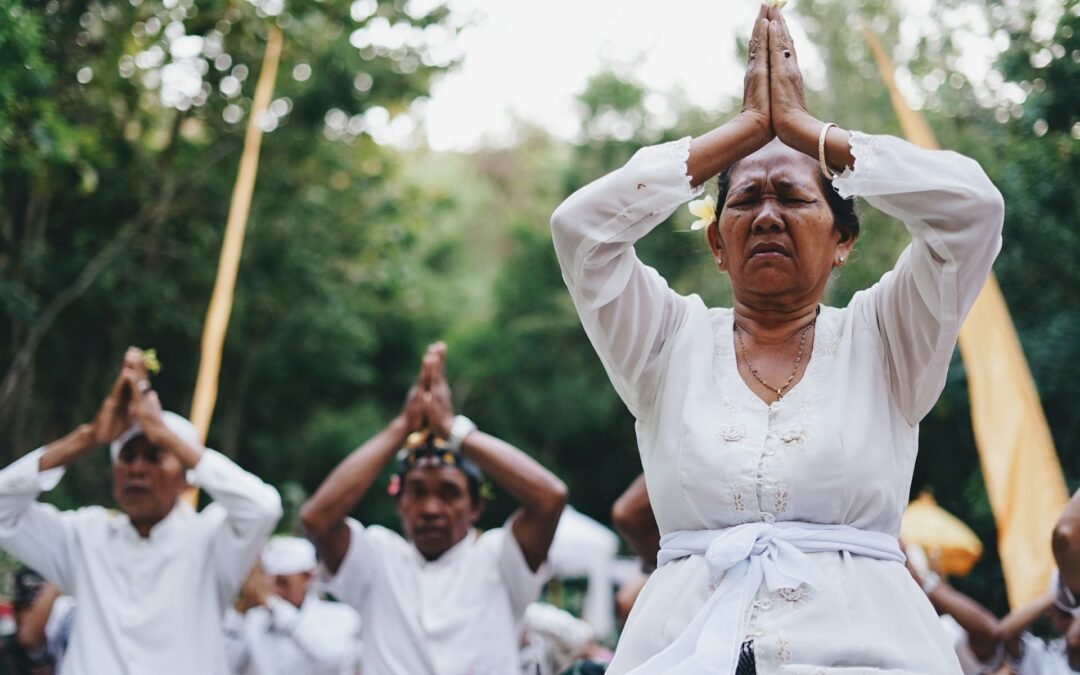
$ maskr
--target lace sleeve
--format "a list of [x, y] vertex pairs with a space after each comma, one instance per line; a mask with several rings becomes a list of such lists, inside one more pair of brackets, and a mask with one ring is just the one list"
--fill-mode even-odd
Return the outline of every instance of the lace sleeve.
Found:
[[553, 239], [564, 279], [584, 327], [615, 388], [633, 414], [639, 418], [647, 415], [655, 396], [660, 360], [670, 337], [684, 315], [686, 299], [670, 290], [665, 280], [656, 271], [642, 263], [635, 254], [634, 243], [666, 219], [680, 205], [703, 190], [692, 188], [686, 170], [690, 141], [689, 137], [666, 144], [642, 149], [623, 167], [579, 190], [558, 207], [552, 218]]
[[909, 423], [915, 424], [930, 411], [940, 394], [961, 325], [986, 280], [1000, 247], [1004, 208], [1001, 195], [975, 161], [953, 152], [922, 149], [890, 136], [869, 136], [855, 131], [850, 139], [856, 165], [833, 182], [842, 197], [861, 196], [875, 207], [902, 221], [913, 238], [894, 266], [873, 288], [852, 303], [865, 309], [867, 321], [879, 330], [889, 370], [892, 394]]

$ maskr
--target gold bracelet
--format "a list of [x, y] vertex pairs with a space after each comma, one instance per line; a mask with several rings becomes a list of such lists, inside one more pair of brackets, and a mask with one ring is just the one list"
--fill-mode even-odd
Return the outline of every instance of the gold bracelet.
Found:
[[833, 127], [838, 127], [835, 123], [830, 122], [824, 124], [819, 135], [818, 144], [818, 155], [820, 170], [827, 179], [834, 180], [839, 176], [831, 171], [826, 161], [825, 154], [825, 144], [828, 130]]

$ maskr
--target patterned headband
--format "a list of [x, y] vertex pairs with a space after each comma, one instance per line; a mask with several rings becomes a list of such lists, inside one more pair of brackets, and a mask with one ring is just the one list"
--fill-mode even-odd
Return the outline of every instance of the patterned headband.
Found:
[[447, 440], [427, 431], [417, 431], [409, 435], [404, 446], [397, 454], [398, 467], [393, 477], [388, 490], [392, 496], [397, 496], [406, 473], [419, 465], [439, 467], [445, 466], [458, 469], [466, 476], [471, 486], [475, 484], [479, 496], [485, 499], [491, 499], [492, 489], [480, 468], [471, 460], [448, 446]]

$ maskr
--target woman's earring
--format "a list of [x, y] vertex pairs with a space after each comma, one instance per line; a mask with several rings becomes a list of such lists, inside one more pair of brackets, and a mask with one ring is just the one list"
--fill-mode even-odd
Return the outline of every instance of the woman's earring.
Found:
[[845, 258], [842, 254], [838, 259], [838, 266], [843, 266], [845, 262]]

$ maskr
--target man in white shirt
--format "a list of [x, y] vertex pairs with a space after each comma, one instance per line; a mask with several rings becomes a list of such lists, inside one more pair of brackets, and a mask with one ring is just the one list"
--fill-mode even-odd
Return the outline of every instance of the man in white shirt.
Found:
[[[1069, 637], [1075, 634], [1077, 622], [1070, 613], [1057, 605], [1054, 591], [1059, 581], [1056, 572], [1051, 585], [1051, 591], [1013, 610], [999, 622], [997, 633], [1003, 646], [1008, 663], [1008, 671], [1017, 675], [1064, 675], [1080, 672], [1075, 662], [1076, 642]], [[1031, 625], [1041, 617], [1046, 617], [1058, 637], [1045, 641], [1029, 632]], [[979, 672], [997, 672], [997, 671], [984, 670]]]
[[[227, 674], [221, 619], [282, 513], [278, 492], [220, 454], [202, 446], [197, 429], [179, 415], [163, 411], [150, 383], [141, 351], [129, 349], [120, 374], [92, 423], [81, 425], [65, 437], [27, 455], [0, 472], [0, 547], [29, 565], [78, 601], [73, 631], [61, 671], [61, 675], [223, 675]], [[62, 512], [37, 500], [39, 493], [56, 487], [70, 462], [107, 443], [113, 456], [113, 495], [120, 514], [95, 506]], [[198, 514], [181, 499], [191, 477], [215, 501]]]
[[317, 566], [316, 553], [312, 544], [305, 539], [284, 536], [272, 538], [261, 554], [261, 565], [257, 566], [245, 587], [245, 600], [249, 605], [243, 613], [230, 609], [225, 623], [230, 665], [236, 675], [352, 675], [357, 672], [360, 649], [360, 619], [357, 611], [342, 603], [324, 601], [311, 591], [313, 574]]
[[525, 611], [523, 645], [520, 653], [521, 659], [520, 675], [558, 675], [577, 662], [595, 658], [607, 660], [593, 662], [598, 666], [610, 659], [610, 654], [597, 643], [595, 630], [590, 624], [568, 612], [546, 603], [534, 602]]
[[[398, 417], [343, 461], [304, 506], [300, 515], [331, 579], [329, 590], [360, 611], [363, 622], [364, 675], [504, 675], [517, 672], [521, 619], [529, 603], [536, 599], [543, 582], [541, 570], [566, 500], [566, 489], [561, 481], [520, 450], [479, 431], [467, 418], [454, 416], [445, 371], [446, 346], [440, 342], [427, 349], [419, 377]], [[379, 526], [366, 526], [346, 517], [404, 444], [391, 486], [406, 537]], [[482, 470], [522, 505], [504, 527], [478, 534], [473, 527], [484, 507]]]
[[1022, 653], [1019, 659], [1011, 660], [1012, 672], [1018, 675], [1070, 675], [1080, 671], [1070, 666], [1066, 637], [1059, 637], [1047, 642], [1029, 633], [1025, 633], [1022, 637]]
[[[1007, 645], [1011, 644], [1013, 652], [1019, 649], [1016, 634], [1007, 635], [1002, 621], [981, 604], [953, 587], [935, 571], [931, 569], [925, 552], [917, 546], [905, 546], [907, 570], [925, 593], [936, 611], [957, 655], [963, 675], [978, 675], [996, 672], [1005, 663]], [[1018, 626], [1016, 630], [1023, 630], [1027, 626]], [[1033, 619], [1037, 614], [1029, 613]]]
[[1071, 617], [1071, 622], [1064, 634], [1064, 646], [1070, 666], [1076, 671], [1080, 671], [1080, 490], [1071, 497], [1054, 530], [1052, 541], [1053, 549], [1059, 572], [1054, 586], [1055, 605], [1059, 612]]
[[59, 670], [72, 628], [75, 604], [71, 596], [63, 595], [55, 585], [44, 580], [36, 571], [24, 567], [15, 572], [12, 597], [16, 626], [15, 643], [11, 650], [12, 662], [16, 675], [51, 675]]
[[1076, 597], [1062, 577], [1061, 571], [1056, 571], [1052, 579], [1050, 591], [1043, 600], [1044, 613], [1058, 637], [1045, 641], [1028, 633], [1021, 634], [1017, 657], [1010, 662], [1016, 675], [1067, 675], [1080, 672], [1080, 611], [1077, 607]]

